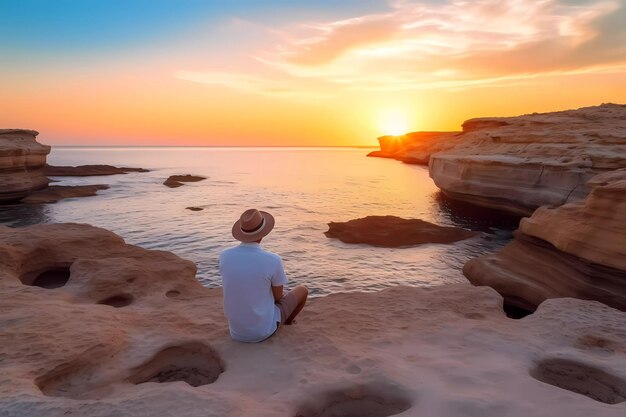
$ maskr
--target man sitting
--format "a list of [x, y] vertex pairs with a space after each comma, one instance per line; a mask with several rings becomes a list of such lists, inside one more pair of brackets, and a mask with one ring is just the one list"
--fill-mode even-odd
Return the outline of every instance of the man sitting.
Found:
[[232, 227], [232, 236], [241, 242], [238, 246], [224, 250], [219, 256], [219, 264], [223, 287], [224, 311], [229, 323], [231, 337], [235, 340], [243, 342], [260, 342], [270, 337], [281, 324], [291, 325], [295, 318], [305, 305], [309, 290], [304, 286], [299, 286], [283, 295], [283, 286], [288, 283], [280, 256], [262, 249], [260, 245], [262, 239], [270, 233], [275, 223], [273, 216], [266, 212], [249, 208]]

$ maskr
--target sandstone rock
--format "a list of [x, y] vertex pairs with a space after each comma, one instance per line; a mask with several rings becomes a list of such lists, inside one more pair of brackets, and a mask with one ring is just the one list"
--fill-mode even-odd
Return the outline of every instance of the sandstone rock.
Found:
[[408, 163], [428, 165], [431, 154], [452, 148], [457, 145], [462, 138], [462, 132], [412, 132], [404, 135], [394, 136], [385, 136], [378, 138], [380, 146], [380, 151], [372, 151], [367, 155], [373, 157], [380, 157], [391, 158]]
[[474, 284], [491, 286], [504, 296], [510, 304], [531, 310], [548, 298], [571, 297], [597, 300], [621, 310], [626, 310], [626, 169], [597, 175], [588, 184], [592, 191], [584, 201], [574, 202], [555, 208], [541, 207], [529, 218], [522, 219], [514, 241], [498, 252], [471, 260], [464, 267], [465, 276]]
[[110, 187], [105, 184], [96, 184], [94, 185], [68, 186], [50, 186], [44, 189], [36, 191], [21, 200], [21, 203], [32, 204], [54, 203], [62, 199], [79, 197], [92, 196], [96, 195], [97, 191], [107, 189]]
[[526, 234], [539, 238], [552, 244], [559, 250], [581, 258], [589, 262], [621, 270], [626, 272], [626, 168], [594, 176], [588, 183], [591, 192], [585, 200], [564, 205], [557, 208], [541, 207], [535, 211], [531, 217], [522, 219], [519, 229]]
[[517, 117], [472, 119], [464, 123], [464, 138], [452, 149], [432, 155], [429, 164], [429, 170], [435, 184], [450, 197], [479, 205], [507, 210], [523, 215], [528, 215], [541, 205], [559, 205], [585, 197], [589, 191], [585, 184], [593, 176], [602, 172], [626, 167], [626, 105], [605, 104], [604, 105], [551, 113], [526, 115]]
[[124, 174], [131, 172], [149, 172], [149, 170], [141, 168], [118, 167], [107, 165], [92, 165], [70, 166], [56, 166], [46, 165], [44, 169], [44, 174], [48, 176], [102, 176]]
[[418, 219], [405, 219], [394, 216], [367, 216], [367, 217], [351, 220], [347, 222], [329, 222], [329, 230], [324, 234], [330, 238], [336, 238], [346, 243], [360, 243], [384, 247], [395, 247], [417, 245], [427, 243], [451, 243], [478, 235], [479, 233], [455, 227], [443, 227]]
[[48, 184], [48, 180], [42, 170], [46, 162], [46, 157], [50, 150], [50, 146], [42, 145], [36, 141], [37, 132], [32, 130], [14, 129], [0, 129], [0, 202], [16, 201], [26, 196], [35, 190], [45, 188]]
[[512, 117], [471, 119], [463, 123], [463, 132], [417, 132], [398, 137], [380, 137], [381, 151], [372, 156], [388, 156], [407, 162], [429, 164], [430, 175], [437, 186], [449, 197], [477, 205], [504, 210], [520, 215], [530, 215], [537, 207], [545, 205], [559, 205], [585, 197], [589, 191], [585, 184], [595, 174], [626, 167], [626, 105], [605, 104], [597, 106], [565, 111]]
[[541, 416], [622, 417], [626, 406], [626, 314], [596, 302], [568, 299], [548, 300], [535, 313], [519, 321], [508, 320], [502, 311], [502, 298], [492, 289], [460, 284], [431, 288], [397, 287], [374, 293], [337, 294], [312, 300], [295, 326], [282, 326], [270, 340], [254, 345], [232, 342], [222, 313], [221, 290], [203, 288], [195, 278], [195, 265], [166, 252], [150, 251], [129, 245], [113, 233], [85, 225], [37, 225], [18, 229], [0, 227], [0, 414], [7, 417], [39, 416], [54, 417], [155, 416], [168, 417], [301, 416], [305, 417], [374, 415], [378, 416], [515, 417]]
[[196, 182], [201, 181], [206, 179], [206, 177], [190, 175], [171, 175], [163, 184], [170, 188], [176, 188], [184, 185], [183, 182]]
[[186, 210], [195, 211], [201, 211], [205, 209], [201, 207], [189, 206], [191, 207], [186, 207]]

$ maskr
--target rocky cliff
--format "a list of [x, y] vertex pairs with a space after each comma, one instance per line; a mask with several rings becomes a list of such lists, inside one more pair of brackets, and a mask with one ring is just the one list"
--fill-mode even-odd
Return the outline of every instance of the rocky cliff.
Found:
[[597, 175], [586, 185], [592, 190], [586, 200], [570, 203], [556, 208], [544, 207], [537, 209], [531, 217], [522, 219], [514, 241], [498, 252], [471, 260], [464, 266], [464, 274], [474, 284], [491, 286], [504, 296], [509, 303], [525, 309], [532, 310], [546, 299], [560, 297], [573, 297], [597, 300], [626, 312], [626, 168]]
[[431, 177], [437, 186], [449, 197], [478, 205], [505, 210], [521, 215], [529, 215], [538, 207], [544, 205], [559, 205], [585, 197], [589, 191], [586, 183], [594, 174], [626, 167], [626, 105], [604, 104], [597, 106], [558, 112], [498, 118], [479, 118], [465, 121], [462, 132], [437, 134], [432, 132], [409, 134], [402, 137], [385, 137], [380, 139], [381, 151], [373, 156], [388, 156], [408, 162], [428, 163]]
[[195, 265], [170, 253], [133, 247], [111, 232], [86, 225], [56, 224], [16, 228], [0, 227], [0, 413], [7, 417], [40, 416], [53, 417], [158, 416], [217, 417], [242, 416], [275, 417], [383, 416], [516, 417], [565, 415], [575, 417], [622, 417], [626, 407], [626, 314], [596, 302], [571, 299], [548, 300], [532, 315], [518, 321], [508, 319], [502, 311], [502, 298], [490, 288], [459, 284], [430, 288], [397, 287], [374, 293], [337, 294], [312, 300], [302, 313], [297, 325], [281, 327], [273, 337], [259, 345], [232, 342], [222, 310], [221, 290], [203, 288], [195, 278]]
[[0, 202], [16, 201], [26, 196], [35, 190], [45, 188], [48, 184], [48, 179], [43, 172], [46, 162], [46, 157], [50, 151], [50, 147], [36, 142], [38, 132], [30, 130], [14, 129], [0, 129]]

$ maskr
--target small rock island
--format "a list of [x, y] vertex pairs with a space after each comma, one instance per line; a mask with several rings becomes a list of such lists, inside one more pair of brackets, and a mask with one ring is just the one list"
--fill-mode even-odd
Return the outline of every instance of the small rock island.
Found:
[[407, 219], [388, 215], [386, 216], [369, 216], [344, 222], [329, 222], [329, 230], [324, 234], [330, 238], [336, 238], [345, 243], [359, 243], [382, 247], [403, 247], [428, 243], [442, 243], [447, 244], [477, 236], [479, 233], [455, 227], [443, 227], [418, 219]]

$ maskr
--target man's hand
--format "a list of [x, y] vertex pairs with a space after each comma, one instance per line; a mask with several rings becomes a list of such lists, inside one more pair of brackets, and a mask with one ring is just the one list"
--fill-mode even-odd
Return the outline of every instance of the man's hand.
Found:
[[283, 295], [283, 287], [282, 285], [280, 286], [272, 286], [272, 291], [275, 302], [276, 303], [278, 302], [282, 299]]

